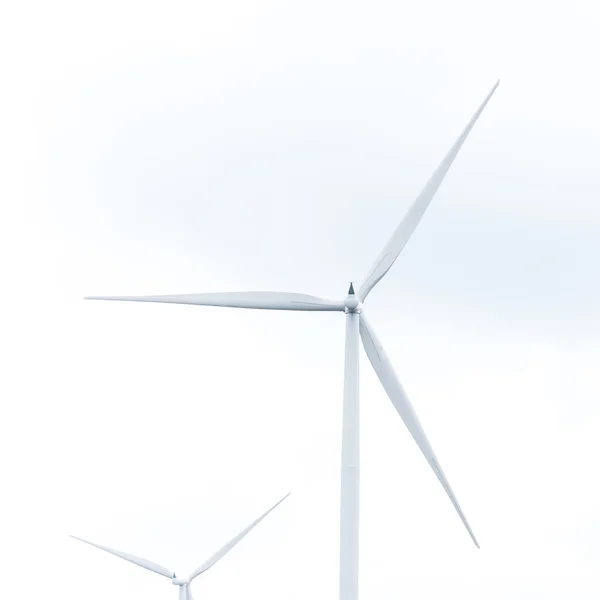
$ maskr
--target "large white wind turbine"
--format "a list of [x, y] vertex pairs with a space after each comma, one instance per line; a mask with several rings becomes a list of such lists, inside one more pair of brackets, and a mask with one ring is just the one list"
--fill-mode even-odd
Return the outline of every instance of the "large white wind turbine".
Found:
[[131, 562], [141, 567], [159, 574], [171, 579], [172, 584], [179, 587], [179, 600], [193, 600], [190, 586], [192, 581], [199, 575], [205, 572], [215, 564], [231, 550], [261, 521], [282, 502], [290, 495], [289, 493], [247, 527], [239, 533], [201, 565], [191, 574], [186, 578], [178, 578], [174, 572], [160, 565], [142, 558], [85, 540], [75, 536], [70, 536], [76, 539], [86, 543]]
[[334, 300], [296, 293], [268, 292], [241, 292], [174, 295], [94, 297], [87, 299], [172, 303], [257, 309], [346, 312], [346, 322], [342, 446], [340, 530], [340, 600], [358, 600], [359, 486], [359, 367], [358, 342], [360, 334], [367, 355], [388, 396], [440, 482], [476, 546], [479, 546], [435, 455], [416, 414], [382, 346], [365, 316], [363, 303], [373, 288], [392, 266], [417, 226], [468, 135], [498, 86], [498, 80], [463, 131], [437, 168], [376, 260], [356, 292], [352, 283], [345, 299]]

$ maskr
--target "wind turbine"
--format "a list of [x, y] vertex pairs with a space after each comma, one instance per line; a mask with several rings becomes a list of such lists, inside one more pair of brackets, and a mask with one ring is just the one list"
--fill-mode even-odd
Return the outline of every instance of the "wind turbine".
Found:
[[124, 559], [141, 567], [159, 574], [171, 579], [172, 584], [179, 587], [179, 600], [193, 600], [190, 586], [192, 581], [198, 576], [206, 571], [214, 565], [239, 543], [242, 539], [272, 511], [287, 498], [291, 494], [288, 493], [272, 507], [239, 533], [201, 565], [191, 574], [186, 578], [178, 578], [174, 572], [160, 565], [142, 558], [117, 550], [91, 542], [75, 536], [70, 536], [76, 539]]
[[171, 295], [90, 297], [86, 299], [170, 303], [255, 309], [313, 311], [345, 311], [346, 319], [341, 472], [340, 541], [340, 569], [339, 592], [340, 600], [358, 600], [359, 486], [359, 335], [362, 340], [365, 351], [389, 398], [438, 479], [475, 544], [479, 548], [477, 541], [426, 436], [422, 426], [375, 332], [365, 317], [363, 303], [376, 284], [384, 277], [396, 260], [416, 228], [471, 130], [499, 85], [498, 80], [432, 175], [375, 261], [356, 292], [352, 282], [345, 299], [333, 300], [304, 294], [264, 291]]

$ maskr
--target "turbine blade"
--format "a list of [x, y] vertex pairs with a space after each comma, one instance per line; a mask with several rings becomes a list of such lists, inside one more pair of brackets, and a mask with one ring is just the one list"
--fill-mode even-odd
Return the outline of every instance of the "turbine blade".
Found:
[[489, 93], [459, 137], [432, 175], [419, 195], [372, 266], [367, 276], [359, 288], [358, 296], [363, 301], [378, 282], [390, 269], [415, 230], [453, 162], [471, 130], [499, 85], [499, 80]]
[[396, 375], [384, 350], [365, 317], [363, 311], [360, 321], [360, 332], [364, 347], [370, 361], [387, 394], [410, 433], [422, 452], [444, 489], [477, 548], [479, 545], [469, 524], [443, 472], [420, 422], [401, 384]]
[[252, 523], [233, 538], [205, 562], [193, 572], [189, 578], [190, 582], [199, 575], [207, 570], [215, 564], [231, 550], [257, 525], [270, 513], [290, 495], [290, 492]]
[[111, 296], [101, 297], [95, 296], [84, 298], [88, 300], [107, 300], [168, 303], [255, 309], [313, 311], [344, 311], [345, 307], [343, 301], [336, 301], [303, 294], [280, 292], [251, 291], [249, 292], [238, 292], [216, 293], [168, 295], [136, 296]]
[[191, 587], [188, 583], [188, 585], [186, 585], [187, 596], [187, 600], [193, 600], [192, 591], [191, 592]]
[[173, 578], [175, 574], [164, 567], [142, 558], [91, 542], [76, 536], [70, 536], [75, 539], [105, 551], [109, 553], [122, 558], [137, 565], [146, 569], [162, 575], [168, 578]]

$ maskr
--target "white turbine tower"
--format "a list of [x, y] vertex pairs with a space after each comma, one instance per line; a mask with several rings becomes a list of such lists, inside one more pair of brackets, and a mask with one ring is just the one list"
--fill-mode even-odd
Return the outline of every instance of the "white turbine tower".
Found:
[[264, 291], [170, 295], [91, 297], [86, 299], [170, 303], [256, 309], [312, 311], [340, 311], [346, 314], [341, 480], [340, 537], [340, 569], [339, 600], [358, 600], [359, 482], [359, 334], [367, 355], [388, 396], [440, 482], [476, 546], [479, 545], [444, 474], [414, 410], [382, 346], [365, 316], [363, 303], [373, 288], [385, 275], [392, 266], [416, 228], [468, 135], [498, 86], [498, 80], [461, 134], [434, 172], [377, 258], [356, 293], [352, 283], [345, 299], [333, 300], [302, 294]]
[[289, 493], [233, 538], [186, 578], [178, 578], [175, 573], [162, 566], [142, 558], [85, 540], [75, 536], [71, 537], [105, 551], [135, 564], [141, 567], [159, 574], [171, 579], [172, 584], [179, 587], [179, 600], [193, 600], [190, 586], [192, 581], [198, 576], [206, 571], [214, 565], [239, 543], [251, 530], [290, 495]]

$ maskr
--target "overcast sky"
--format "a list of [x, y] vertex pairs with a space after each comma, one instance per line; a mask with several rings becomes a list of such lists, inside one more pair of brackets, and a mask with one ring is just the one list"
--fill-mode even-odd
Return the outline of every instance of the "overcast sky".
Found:
[[15, 2], [1, 9], [0, 194], [3, 298], [1, 403], [0, 596], [97, 600], [176, 599], [169, 581], [68, 538], [69, 533], [143, 556], [185, 575], [286, 492], [294, 493], [226, 558], [192, 585], [196, 599], [336, 599], [344, 326], [342, 314], [245, 311], [187, 306], [84, 302], [84, 295], [174, 293], [269, 289], [342, 297], [351, 279], [359, 282], [418, 192], [498, 77], [502, 83], [466, 143], [420, 226], [393, 268], [368, 298], [367, 312], [424, 425], [482, 548], [475, 549], [447, 498], [393, 408], [362, 352], [361, 598], [596, 599], [600, 593], [600, 384], [598, 374], [600, 355], [600, 178], [600, 88], [596, 79], [600, 12], [593, 2], [479, 2], [427, 0], [418, 3], [313, 1]]

